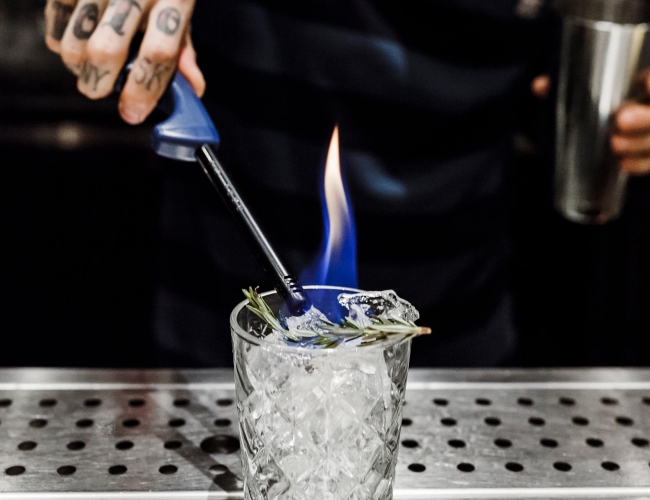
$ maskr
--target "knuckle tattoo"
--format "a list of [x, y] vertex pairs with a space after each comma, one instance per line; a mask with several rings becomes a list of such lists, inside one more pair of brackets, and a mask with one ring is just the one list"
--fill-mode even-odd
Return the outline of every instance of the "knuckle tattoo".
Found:
[[80, 81], [87, 85], [94, 91], [96, 91], [101, 80], [109, 74], [111, 70], [103, 70], [86, 60], [82, 64], [79, 70], [78, 76]]
[[61, 41], [73, 12], [73, 6], [58, 0], [55, 0], [52, 5], [54, 12], [54, 20], [52, 25], [51, 36], [55, 41]]
[[165, 77], [170, 74], [174, 67], [172, 64], [166, 63], [153, 62], [151, 58], [145, 57], [138, 63], [134, 78], [135, 83], [143, 87], [148, 91], [152, 91], [157, 92], [164, 88], [165, 82]]
[[168, 35], [172, 35], [176, 33], [180, 27], [181, 21], [181, 15], [177, 8], [169, 7], [162, 10], [159, 14], [157, 18], [157, 28], [162, 32]]
[[112, 27], [117, 34], [121, 36], [125, 34], [123, 30], [126, 21], [134, 8], [136, 11], [141, 12], [142, 8], [136, 0], [111, 0], [109, 6], [115, 6], [115, 11], [112, 17], [105, 25], [107, 24]]
[[73, 33], [76, 38], [80, 40], [88, 40], [95, 30], [99, 22], [99, 6], [95, 3], [88, 3], [82, 7], [75, 21], [73, 28]]

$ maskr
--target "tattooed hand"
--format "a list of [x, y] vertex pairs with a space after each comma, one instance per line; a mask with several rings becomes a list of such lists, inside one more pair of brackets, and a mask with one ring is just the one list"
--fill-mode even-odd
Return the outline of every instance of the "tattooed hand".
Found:
[[132, 124], [140, 123], [150, 114], [167, 86], [177, 67], [188, 79], [200, 97], [206, 88], [204, 78], [196, 63], [196, 57], [190, 37], [189, 23], [194, 6], [194, 0], [47, 0], [46, 11], [46, 43], [51, 50], [60, 54], [63, 62], [78, 78], [78, 90], [89, 98], [96, 99], [110, 95], [114, 86], [115, 80], [126, 61], [131, 41], [139, 29], [144, 29], [145, 33], [139, 53], [120, 97], [119, 110], [123, 119]]

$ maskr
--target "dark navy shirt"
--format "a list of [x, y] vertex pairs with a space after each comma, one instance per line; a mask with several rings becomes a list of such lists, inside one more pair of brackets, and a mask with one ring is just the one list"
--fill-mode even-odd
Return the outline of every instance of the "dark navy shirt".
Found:
[[[547, 8], [540, 0], [324, 0], [307, 2], [303, 0], [198, 0], [193, 20], [193, 37], [208, 86], [204, 100], [223, 139], [218, 155], [287, 265], [297, 274], [317, 251], [322, 233], [318, 186], [333, 125], [340, 125], [341, 159], [357, 222], [360, 289], [393, 289], [421, 310], [420, 324], [432, 327], [433, 336], [415, 341], [412, 363], [421, 366], [490, 366], [504, 362], [515, 348], [516, 339], [508, 277], [509, 238], [504, 177], [509, 160], [513, 127], [533, 77], [539, 73], [548, 49], [545, 43]], [[241, 298], [239, 289], [250, 286], [271, 287], [199, 168], [170, 164], [163, 199], [160, 280], [155, 311], [156, 334], [164, 351], [189, 363], [215, 367], [231, 362], [227, 314]]]

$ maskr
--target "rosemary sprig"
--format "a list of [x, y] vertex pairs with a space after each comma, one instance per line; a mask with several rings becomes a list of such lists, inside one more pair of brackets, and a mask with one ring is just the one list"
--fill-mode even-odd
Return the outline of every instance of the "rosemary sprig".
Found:
[[301, 330], [284, 328], [264, 299], [258, 294], [257, 290], [249, 286], [249, 290], [242, 290], [249, 302], [246, 307], [257, 316], [272, 329], [281, 333], [290, 340], [297, 341], [308, 339], [314, 339], [310, 344], [323, 348], [332, 348], [344, 343], [359, 339], [362, 346], [385, 340], [389, 337], [395, 335], [402, 335], [404, 340], [417, 336], [431, 333], [430, 328], [417, 326], [413, 322], [394, 317], [381, 316], [369, 317], [369, 323], [363, 324], [347, 316], [340, 326], [327, 320], [319, 324], [319, 330]]

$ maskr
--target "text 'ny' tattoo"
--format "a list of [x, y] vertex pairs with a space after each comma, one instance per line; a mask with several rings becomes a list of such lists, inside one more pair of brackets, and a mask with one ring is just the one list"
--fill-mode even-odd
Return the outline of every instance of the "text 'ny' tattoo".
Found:
[[73, 29], [73, 33], [76, 38], [80, 40], [88, 40], [96, 28], [99, 21], [99, 9], [98, 4], [90, 3], [83, 6], [76, 18]]
[[159, 91], [165, 86], [164, 77], [172, 71], [174, 65], [163, 63], [153, 63], [150, 59], [145, 57], [142, 61], [139, 62], [137, 74], [134, 77], [137, 84], [142, 85], [149, 91]]
[[134, 8], [138, 11], [142, 11], [142, 8], [136, 0], [111, 0], [110, 5], [116, 7], [115, 11], [111, 20], [106, 23], [112, 27], [117, 34], [124, 35], [123, 27], [129, 15]]
[[157, 25], [158, 29], [168, 35], [172, 35], [176, 33], [180, 27], [181, 21], [181, 16], [179, 11], [176, 8], [170, 7], [162, 10], [159, 14], [157, 20]]
[[110, 73], [110, 70], [101, 70], [96, 66], [85, 61], [82, 66], [79, 73], [79, 79], [85, 83], [92, 86], [93, 91], [97, 90], [99, 82], [106, 76]]
[[73, 6], [62, 2], [58, 0], [56, 0], [53, 4], [55, 15], [52, 27], [51, 37], [57, 41], [61, 41], [63, 37], [64, 33], [73, 11]]

